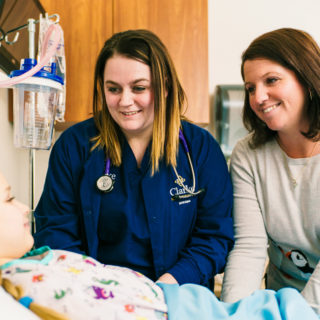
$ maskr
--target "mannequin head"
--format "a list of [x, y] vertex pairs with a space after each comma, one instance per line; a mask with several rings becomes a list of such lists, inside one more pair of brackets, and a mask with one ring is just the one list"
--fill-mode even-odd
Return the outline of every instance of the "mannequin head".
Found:
[[29, 215], [30, 211], [28, 207], [15, 199], [11, 193], [11, 188], [3, 175], [0, 172], [0, 265], [5, 263], [11, 260], [19, 258], [31, 249], [33, 245], [33, 238], [30, 231]]

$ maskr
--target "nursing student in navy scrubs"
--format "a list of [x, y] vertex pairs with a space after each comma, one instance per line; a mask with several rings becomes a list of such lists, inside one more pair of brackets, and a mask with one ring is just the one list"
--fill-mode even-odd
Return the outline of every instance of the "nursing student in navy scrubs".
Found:
[[231, 183], [226, 163], [218, 144], [209, 132], [185, 120], [182, 115], [186, 102], [186, 97], [167, 49], [156, 35], [146, 30], [131, 30], [115, 34], [106, 41], [98, 57], [95, 70], [93, 109], [93, 117], [69, 128], [59, 137], [52, 150], [43, 193], [35, 212], [36, 226], [35, 243], [37, 247], [48, 245], [52, 248], [68, 250], [89, 255], [103, 263], [129, 267], [155, 280], [167, 283], [194, 283], [212, 286], [214, 274], [222, 272], [226, 262], [226, 258], [233, 245], [233, 224], [231, 213], [233, 200]]

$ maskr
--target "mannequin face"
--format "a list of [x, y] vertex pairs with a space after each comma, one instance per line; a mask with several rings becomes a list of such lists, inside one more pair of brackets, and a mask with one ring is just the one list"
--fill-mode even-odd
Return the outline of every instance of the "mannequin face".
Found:
[[11, 188], [4, 177], [0, 172], [0, 265], [5, 263], [11, 260], [19, 258], [31, 249], [34, 241], [30, 231], [29, 215], [30, 211], [27, 206], [14, 199], [11, 193]]

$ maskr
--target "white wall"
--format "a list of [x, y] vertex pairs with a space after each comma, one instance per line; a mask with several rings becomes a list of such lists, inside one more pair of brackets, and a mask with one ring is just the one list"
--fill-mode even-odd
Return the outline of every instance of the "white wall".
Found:
[[[285, 27], [294, 27], [308, 31], [320, 44], [320, 26], [319, 22], [320, 6], [320, 0], [208, 0], [209, 26], [209, 87], [212, 106], [214, 95], [215, 86], [219, 84], [241, 84], [240, 67], [240, 58], [241, 54], [256, 36], [276, 28]], [[28, 188], [29, 184], [29, 161], [28, 151], [13, 148], [12, 125], [8, 123], [7, 109], [7, 89], [0, 89], [0, 171], [4, 173], [12, 186], [15, 197], [29, 204]], [[36, 188], [35, 197], [37, 202], [40, 195], [47, 167], [49, 151], [36, 151]]]
[[[214, 96], [216, 85], [242, 84], [242, 80], [240, 72], [241, 54], [256, 37], [266, 32], [283, 27], [290, 27], [304, 30], [311, 34], [320, 45], [320, 27], [319, 22], [320, 4], [320, 0], [212, 0], [208, 0], [209, 28], [209, 88], [211, 112], [210, 117], [210, 125], [206, 128], [215, 135], [214, 111]], [[243, 134], [245, 130], [239, 128], [240, 123], [236, 126]]]
[[21, 189], [25, 188], [26, 173], [24, 169], [24, 162], [27, 161], [27, 155], [25, 151], [16, 149], [13, 146], [13, 141], [12, 126], [8, 120], [8, 89], [0, 89], [0, 171], [4, 174], [8, 181], [12, 184], [13, 194], [17, 195], [23, 201], [27, 203], [28, 199], [28, 194], [23, 193]]
[[301, 29], [311, 34], [319, 44], [320, 42], [320, 26], [319, 22], [320, 6], [320, 0], [209, 0], [209, 56], [210, 92], [212, 95], [216, 84], [242, 84], [240, 72], [240, 58], [242, 53], [248, 46], [253, 39], [265, 32], [282, 27], [291, 27]]

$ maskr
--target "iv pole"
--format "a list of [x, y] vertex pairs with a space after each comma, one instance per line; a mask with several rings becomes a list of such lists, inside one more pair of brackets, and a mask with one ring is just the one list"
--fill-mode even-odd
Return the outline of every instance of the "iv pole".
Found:
[[[31, 231], [33, 235], [36, 231], [35, 219], [34, 215], [35, 203], [35, 149], [30, 147], [29, 152], [29, 181], [30, 185], [29, 196], [29, 204], [31, 211]], [[28, 19], [28, 23], [29, 43], [29, 58], [34, 59], [35, 57], [35, 20], [33, 19]]]

